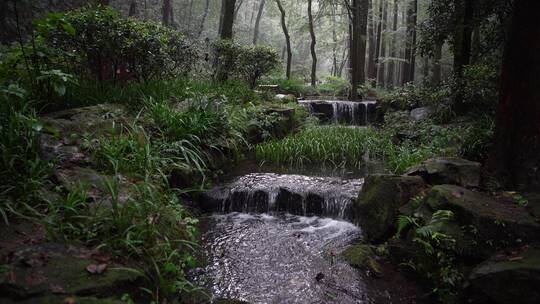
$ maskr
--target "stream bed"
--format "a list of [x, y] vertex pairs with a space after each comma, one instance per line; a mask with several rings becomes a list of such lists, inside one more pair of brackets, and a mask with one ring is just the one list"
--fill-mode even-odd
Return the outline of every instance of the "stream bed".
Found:
[[284, 214], [279, 215], [235, 213], [215, 214], [208, 218], [208, 229], [203, 236], [203, 245], [208, 255], [208, 266], [198, 280], [209, 289], [216, 298], [228, 298], [242, 300], [251, 303], [366, 303], [365, 285], [358, 271], [354, 269], [338, 257], [345, 246], [362, 235], [360, 229], [352, 224], [341, 220], [317, 217], [307, 217]]

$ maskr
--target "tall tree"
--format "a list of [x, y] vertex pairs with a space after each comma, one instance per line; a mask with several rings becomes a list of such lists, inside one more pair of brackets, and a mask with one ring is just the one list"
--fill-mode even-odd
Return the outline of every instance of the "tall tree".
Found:
[[367, 77], [372, 80], [376, 80], [376, 44], [377, 46], [376, 39], [377, 39], [376, 35], [375, 16], [374, 11], [373, 0], [369, 0], [368, 25], [367, 31], [368, 33], [368, 54], [367, 73]]
[[440, 84], [442, 76], [441, 60], [442, 58], [442, 44], [440, 44], [435, 47], [434, 53], [433, 66], [431, 85], [436, 86]]
[[[456, 7], [456, 27], [454, 37], [454, 76], [456, 79], [461, 80], [463, 75], [463, 68], [470, 63], [471, 57], [471, 47], [473, 27], [473, 11], [474, 5], [473, 0], [456, 0], [455, 9]], [[453, 108], [455, 112], [461, 114], [466, 112], [468, 106], [464, 103], [463, 96], [463, 92], [459, 89], [455, 96], [454, 104]]]
[[172, 26], [174, 25], [174, 21], [173, 6], [172, 0], [165, 0], [163, 1], [162, 12], [162, 23], [167, 26]]
[[204, 29], [204, 25], [209, 12], [210, 0], [206, 0], [205, 8], [203, 14], [196, 37], [199, 39]]
[[402, 82], [405, 83], [409, 82], [414, 81], [415, 67], [415, 62], [416, 34], [417, 12], [417, 0], [413, 0], [408, 3], [407, 10], [406, 25], [407, 29], [406, 33], [405, 54], [405, 60], [403, 68], [402, 77]]
[[135, 0], [131, 0], [129, 10], [128, 16], [131, 17], [137, 16], [137, 1]]
[[379, 12], [377, 16], [378, 20], [376, 36], [376, 40], [375, 59], [374, 80], [373, 84], [377, 86], [377, 80], [379, 73], [381, 48], [382, 42], [383, 23], [382, 20], [383, 20], [384, 0], [379, 1]]
[[391, 59], [389, 63], [388, 72], [388, 81], [387, 85], [390, 87], [393, 87], [395, 82], [394, 80], [395, 68], [395, 60], [397, 56], [397, 40], [398, 18], [398, 4], [399, 0], [394, 0], [393, 7], [393, 17], [392, 38], [390, 48]]
[[311, 77], [311, 85], [314, 86], [316, 85], [316, 74], [317, 64], [316, 43], [316, 38], [315, 34], [313, 18], [312, 9], [312, 0], [308, 0], [308, 12], [309, 28], [311, 39], [310, 49], [311, 53], [312, 60]]
[[368, 0], [352, 0], [349, 6], [350, 25], [349, 26], [349, 58], [351, 74], [351, 87], [349, 97], [350, 100], [358, 100], [358, 84], [365, 82], [365, 59], [367, 36], [367, 30], [368, 4], [369, 4]]
[[290, 36], [287, 28], [286, 19], [286, 13], [284, 8], [280, 0], [275, 0], [278, 6], [278, 8], [281, 14], [281, 24], [283, 32], [285, 37], [286, 45], [287, 59], [286, 70], [286, 74], [287, 80], [291, 78], [292, 53], [291, 47]]
[[540, 190], [540, 89], [538, 77], [540, 73], [540, 28], [538, 24], [538, 13], [540, 9], [540, 1], [516, 0], [514, 4], [513, 15], [509, 30], [509, 38], [506, 43], [505, 53], [502, 71], [502, 85], [496, 123], [496, 127], [491, 154], [487, 165], [488, 171], [498, 177], [506, 180], [509, 185], [521, 190]]
[[258, 10], [258, 11], [255, 23], [254, 29], [253, 44], [256, 45], [258, 40], [260, 23], [263, 13], [266, 0], [261, 0]]
[[221, 39], [233, 39], [233, 31], [234, 17], [236, 0], [222, 0], [221, 16], [220, 19], [221, 21], [219, 34]]
[[377, 85], [380, 86], [385, 86], [386, 76], [386, 55], [387, 35], [388, 13], [388, 8], [387, 1], [383, 0], [382, 7], [382, 19], [381, 23], [382, 27], [380, 42], [380, 53], [378, 54]]

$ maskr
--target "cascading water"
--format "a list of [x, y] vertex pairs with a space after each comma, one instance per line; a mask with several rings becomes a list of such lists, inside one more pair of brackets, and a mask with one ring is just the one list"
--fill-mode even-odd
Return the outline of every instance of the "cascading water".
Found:
[[363, 126], [368, 125], [374, 121], [374, 117], [376, 104], [376, 101], [362, 101], [356, 102], [352, 101], [330, 100], [302, 100], [298, 103], [304, 104], [308, 109], [311, 114], [319, 118], [323, 122], [327, 122], [343, 124], [358, 125]]
[[355, 179], [343, 180], [338, 178], [305, 176], [299, 175], [283, 175], [271, 173], [252, 173], [238, 178], [228, 184], [217, 187], [207, 192], [201, 203], [202, 208], [208, 211], [218, 211], [222, 213], [233, 212], [255, 213], [272, 212], [285, 212], [297, 215], [316, 215], [342, 219], [347, 219], [351, 215], [349, 211], [351, 204], [362, 188], [363, 179]]

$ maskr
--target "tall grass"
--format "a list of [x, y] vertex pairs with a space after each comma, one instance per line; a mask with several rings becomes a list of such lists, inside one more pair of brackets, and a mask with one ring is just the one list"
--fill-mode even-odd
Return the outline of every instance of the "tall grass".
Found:
[[294, 135], [281, 140], [276, 140], [256, 145], [256, 156], [259, 161], [282, 165], [302, 167], [308, 165], [320, 165], [336, 167], [361, 167], [369, 159], [382, 160], [390, 171], [396, 173], [402, 173], [409, 167], [429, 158], [441, 155], [454, 155], [458, 152], [445, 151], [452, 143], [454, 133], [441, 132], [424, 142], [416, 142], [409, 140], [400, 141], [396, 139], [396, 134], [391, 130], [368, 128], [353, 128], [342, 126], [318, 126], [307, 128]]
[[339, 126], [320, 126], [318, 127], [310, 127], [282, 140], [276, 140], [261, 144], [256, 146], [256, 155], [259, 160], [283, 165], [300, 166], [313, 164], [317, 164], [341, 167], [351, 166], [352, 167], [358, 167], [362, 165], [364, 157], [366, 153], [374, 154], [380, 154], [381, 139], [375, 136], [376, 131], [369, 128], [364, 129]]

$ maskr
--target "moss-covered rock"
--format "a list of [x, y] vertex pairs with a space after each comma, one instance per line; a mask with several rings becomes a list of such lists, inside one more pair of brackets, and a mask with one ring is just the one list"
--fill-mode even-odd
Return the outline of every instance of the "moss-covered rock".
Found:
[[480, 180], [480, 172], [481, 164], [458, 158], [448, 157], [440, 157], [427, 160], [407, 170], [405, 175], [414, 176], [421, 176], [427, 182], [431, 184], [455, 184], [467, 187], [478, 187]]
[[477, 266], [472, 272], [469, 279], [472, 286], [489, 297], [491, 303], [512, 304], [531, 304], [540, 303], [540, 247], [536, 246], [527, 248], [521, 252], [515, 252], [511, 255], [500, 253], [493, 256], [488, 260]]
[[124, 266], [109, 262], [105, 271], [99, 274], [92, 274], [87, 271], [87, 266], [101, 262], [92, 259], [92, 253], [85, 249], [53, 243], [48, 243], [41, 245], [21, 248], [11, 254], [0, 277], [0, 294], [4, 297], [18, 300], [55, 295], [78, 296], [91, 296], [101, 298], [117, 296], [137, 290], [139, 285], [144, 279], [142, 273], [129, 269]]
[[411, 176], [383, 175], [370, 175], [365, 180], [364, 186], [352, 208], [356, 224], [362, 227], [368, 240], [377, 241], [392, 234], [395, 228], [395, 222], [399, 212], [399, 208], [409, 202], [410, 199], [423, 191], [426, 186], [421, 177]]
[[524, 207], [510, 201], [502, 201], [484, 193], [472, 191], [465, 188], [453, 185], [438, 185], [430, 189], [425, 196], [423, 205], [414, 212], [419, 215], [427, 222], [431, 213], [437, 210], [449, 210], [454, 212], [455, 223], [448, 223], [445, 232], [453, 236], [456, 240], [456, 250], [462, 255], [480, 258], [484, 258], [490, 255], [494, 249], [540, 240], [540, 226]]
[[345, 260], [352, 266], [358, 268], [367, 268], [377, 273], [381, 272], [380, 266], [376, 259], [376, 255], [370, 245], [366, 244], [357, 244], [348, 247], [342, 254]]

